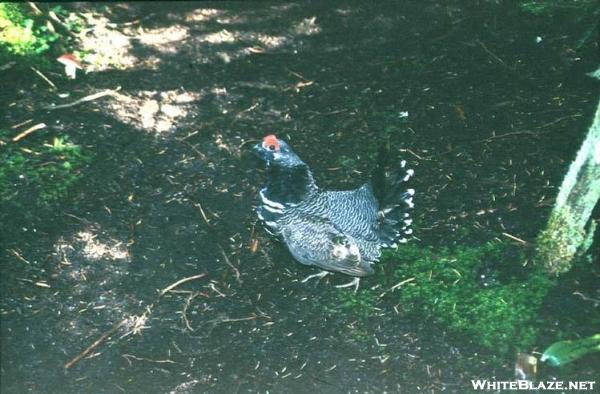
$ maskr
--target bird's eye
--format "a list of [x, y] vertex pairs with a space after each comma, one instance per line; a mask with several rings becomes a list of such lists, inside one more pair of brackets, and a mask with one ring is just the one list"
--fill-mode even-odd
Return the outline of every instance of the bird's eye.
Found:
[[268, 148], [269, 150], [274, 151], [276, 148], [276, 146], [274, 145], [269, 145]]

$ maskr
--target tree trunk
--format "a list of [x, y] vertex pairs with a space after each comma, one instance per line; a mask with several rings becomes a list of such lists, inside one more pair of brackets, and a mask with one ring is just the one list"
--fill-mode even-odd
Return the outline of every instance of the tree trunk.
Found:
[[576, 257], [587, 250], [591, 245], [596, 224], [590, 217], [596, 204], [600, 198], [600, 105], [599, 103], [593, 123], [585, 139], [562, 184], [546, 228], [539, 236], [537, 242], [537, 262], [543, 265], [549, 273], [556, 275], [568, 271], [571, 267]]

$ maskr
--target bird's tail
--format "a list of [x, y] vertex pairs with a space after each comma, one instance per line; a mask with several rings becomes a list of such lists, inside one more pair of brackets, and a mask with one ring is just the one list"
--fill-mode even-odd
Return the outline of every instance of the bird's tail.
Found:
[[408, 187], [415, 170], [407, 169], [405, 160], [400, 161], [399, 166], [389, 165], [390, 150], [389, 144], [385, 144], [380, 147], [377, 161], [377, 165], [373, 171], [371, 181], [374, 195], [378, 202], [379, 210], [379, 236], [384, 247], [394, 247], [399, 243], [405, 243], [412, 234], [412, 219], [409, 211], [414, 207], [413, 198], [416, 190]]

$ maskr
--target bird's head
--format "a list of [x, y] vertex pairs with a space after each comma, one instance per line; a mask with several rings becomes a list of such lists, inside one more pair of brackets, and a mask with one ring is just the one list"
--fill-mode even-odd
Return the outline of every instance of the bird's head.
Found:
[[267, 166], [272, 166], [292, 168], [300, 166], [305, 166], [305, 163], [296, 155], [285, 141], [278, 139], [275, 135], [271, 134], [264, 137], [262, 141], [254, 146], [254, 149], [258, 156], [266, 162]]

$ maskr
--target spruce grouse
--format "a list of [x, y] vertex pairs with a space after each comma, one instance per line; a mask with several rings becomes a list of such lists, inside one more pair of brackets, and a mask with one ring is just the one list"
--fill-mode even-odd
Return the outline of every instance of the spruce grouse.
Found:
[[354, 286], [358, 288], [359, 278], [374, 273], [372, 266], [380, 257], [382, 248], [394, 248], [399, 243], [405, 243], [412, 232], [408, 209], [413, 207], [414, 189], [406, 188], [406, 183], [414, 173], [412, 169], [404, 170], [406, 162], [402, 161], [399, 166], [402, 170], [390, 175], [385, 172], [389, 155], [385, 149], [381, 149], [376, 167], [369, 182], [354, 190], [340, 191], [321, 191], [315, 183], [311, 170], [290, 147], [286, 142], [272, 134], [255, 146], [255, 150], [266, 163], [267, 184], [259, 193], [260, 203], [256, 212], [269, 231], [282, 239], [295, 259], [305, 265], [316, 266], [326, 271], [308, 277], [304, 281], [314, 277], [322, 277], [330, 271], [343, 273], [355, 277], [354, 281], [338, 287]]

